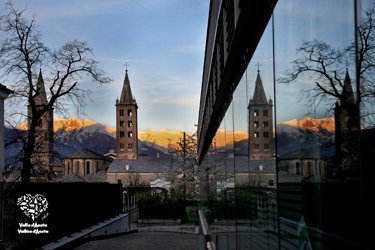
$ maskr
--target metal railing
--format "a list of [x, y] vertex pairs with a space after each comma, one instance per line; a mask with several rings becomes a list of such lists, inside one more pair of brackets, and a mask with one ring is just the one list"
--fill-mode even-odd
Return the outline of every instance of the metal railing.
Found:
[[200, 209], [198, 210], [199, 220], [199, 234], [204, 236], [205, 246], [206, 244], [206, 249], [211, 250], [215, 250], [216, 248], [215, 244], [212, 240], [212, 237], [210, 233], [209, 232], [209, 227], [203, 211]]

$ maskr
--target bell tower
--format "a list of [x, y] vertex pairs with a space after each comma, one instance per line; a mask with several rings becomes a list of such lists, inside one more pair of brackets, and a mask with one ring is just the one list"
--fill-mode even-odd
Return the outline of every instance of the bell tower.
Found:
[[138, 107], [136, 101], [132, 95], [128, 74], [128, 70], [126, 69], [120, 100], [116, 99], [116, 149], [117, 159], [122, 159], [133, 160], [138, 159], [138, 134], [137, 115], [137, 111]]
[[273, 115], [272, 108], [273, 104], [271, 99], [267, 100], [260, 75], [259, 70], [258, 70], [253, 97], [250, 101], [248, 108], [249, 110], [249, 159], [256, 160], [266, 160], [273, 159], [274, 146], [273, 145]]
[[[53, 144], [54, 140], [53, 121], [53, 107], [44, 112], [39, 119], [36, 129], [35, 140], [35, 148], [32, 157], [32, 161], [36, 168], [35, 169], [38, 175], [44, 175], [46, 171], [49, 171], [52, 166], [54, 157], [53, 154]], [[38, 77], [36, 88], [36, 94], [34, 98], [35, 104], [36, 109], [39, 111], [45, 108], [48, 104], [43, 77], [40, 70]], [[32, 112], [30, 105], [28, 105], [28, 114], [29, 118], [28, 122], [31, 122]]]

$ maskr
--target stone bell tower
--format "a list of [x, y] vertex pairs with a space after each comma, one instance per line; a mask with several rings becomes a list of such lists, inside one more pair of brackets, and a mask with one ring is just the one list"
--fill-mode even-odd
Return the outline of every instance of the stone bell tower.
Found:
[[[32, 162], [35, 167], [35, 171], [37, 171], [37, 175], [43, 175], [51, 169], [53, 162], [54, 157], [53, 154], [54, 131], [53, 130], [53, 108], [50, 108], [41, 116], [38, 122], [36, 129], [35, 140], [35, 144], [34, 151], [32, 157]], [[34, 98], [35, 106], [38, 111], [44, 109], [48, 104], [43, 77], [40, 70], [38, 77], [36, 89], [36, 94]], [[28, 114], [29, 118], [28, 121], [30, 124], [32, 115], [32, 110], [30, 105], [28, 105]]]
[[128, 76], [128, 72], [126, 69], [120, 100], [116, 99], [116, 149], [117, 159], [122, 159], [133, 160], [138, 159], [138, 132], [137, 115], [137, 111], [138, 107], [136, 101], [132, 95], [129, 78]]

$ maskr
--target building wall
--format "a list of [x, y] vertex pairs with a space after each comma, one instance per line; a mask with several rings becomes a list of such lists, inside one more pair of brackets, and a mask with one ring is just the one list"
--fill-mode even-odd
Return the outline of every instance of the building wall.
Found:
[[0, 182], [2, 182], [3, 181], [4, 163], [5, 158], [4, 153], [4, 100], [8, 97], [9, 93], [4, 91], [0, 89]]
[[63, 171], [64, 175], [71, 175], [75, 174], [80, 175], [93, 175], [97, 173], [97, 172], [101, 170], [105, 170], [108, 166], [109, 164], [105, 161], [98, 159], [63, 159]]

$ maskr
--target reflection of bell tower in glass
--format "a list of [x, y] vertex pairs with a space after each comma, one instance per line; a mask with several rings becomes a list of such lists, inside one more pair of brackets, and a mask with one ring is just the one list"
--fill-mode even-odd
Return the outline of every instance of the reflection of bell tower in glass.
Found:
[[137, 111], [138, 107], [136, 101], [132, 95], [128, 73], [126, 69], [126, 72], [121, 95], [120, 100], [116, 99], [116, 149], [117, 159], [138, 159], [138, 142], [137, 119]]
[[350, 77], [347, 69], [343, 86], [343, 90], [341, 94], [340, 102], [337, 102], [334, 109], [335, 113], [335, 135], [336, 157], [336, 163], [340, 170], [353, 177], [354, 173], [349, 171], [356, 169], [358, 167], [359, 151], [359, 147], [357, 138], [359, 133], [359, 114], [355, 99]]
[[249, 158], [255, 160], [260, 160], [273, 159], [273, 122], [272, 115], [273, 117], [272, 106], [272, 99], [267, 100], [260, 75], [259, 70], [258, 71], [257, 78], [255, 83], [255, 87], [253, 97], [250, 101], [248, 108], [249, 110]]

